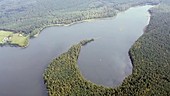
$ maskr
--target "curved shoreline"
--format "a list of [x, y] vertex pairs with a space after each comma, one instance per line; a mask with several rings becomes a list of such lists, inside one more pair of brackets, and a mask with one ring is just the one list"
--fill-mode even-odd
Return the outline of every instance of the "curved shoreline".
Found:
[[[106, 96], [115, 94], [114, 93], [114, 89], [111, 88], [98, 85], [95, 84], [90, 81], [84, 79], [78, 68], [77, 63], [78, 58], [81, 50], [81, 47], [94, 40], [95, 39], [91, 39], [89, 40], [85, 40], [81, 41], [77, 44], [72, 46], [68, 51], [62, 54], [51, 62], [51, 64], [49, 64], [43, 75], [44, 81], [45, 84], [48, 91], [49, 96], [58, 96], [63, 95], [61, 96], [72, 95], [85, 95], [84, 93], [85, 91], [87, 96], [92, 95], [94, 96], [99, 95]], [[82, 90], [81, 91], [81, 92], [78, 91]], [[68, 70], [68, 74], [67, 72]], [[95, 93], [96, 92], [98, 93]]]
[[[69, 76], [69, 78], [81, 78], [82, 81], [83, 79], [83, 82], [87, 82], [88, 83], [87, 85], [90, 84], [91, 84], [91, 87], [96, 86], [98, 90], [103, 89], [101, 90], [106, 90], [107, 93], [107, 89], [108, 90], [110, 90], [107, 94], [107, 95], [106, 94], [104, 91], [100, 93], [101, 92], [95, 94], [99, 94], [101, 94], [99, 95], [103, 94], [103, 96], [105, 96], [109, 95], [110, 94], [115, 95], [119, 94], [119, 92], [121, 93], [121, 91], [118, 90], [121, 90], [118, 88], [122, 86], [121, 84], [120, 86], [113, 88], [105, 86], [98, 85], [84, 78], [80, 71], [80, 70], [77, 65], [77, 63], [78, 57], [80, 53], [81, 48], [80, 47], [79, 51], [75, 51], [78, 49], [73, 50], [71, 49], [75, 49], [74, 48], [73, 46], [79, 46], [80, 43], [76, 45], [73, 45], [68, 51], [62, 54], [51, 62], [45, 71], [43, 77], [44, 75], [44, 80], [45, 84], [47, 87], [48, 92], [49, 96], [58, 95], [68, 95], [73, 94], [72, 93], [74, 94], [75, 91], [68, 92], [69, 93], [71, 93], [69, 94], [67, 94], [67, 90], [63, 90], [64, 93], [60, 93], [58, 88], [62, 86], [63, 86], [65, 85], [61, 85], [60, 84], [63, 80], [57, 79], [59, 77], [54, 78], [53, 79], [53, 75], [56, 75], [56, 76], [60, 74], [60, 71], [62, 71], [64, 73], [68, 71], [64, 69], [60, 68], [60, 62], [62, 62], [62, 64], [67, 64], [67, 56], [66, 58], [65, 55], [68, 56], [70, 54], [70, 50], [72, 50], [72, 52], [78, 53], [77, 54], [75, 57], [76, 59], [74, 63], [68, 63], [69, 64], [74, 65], [76, 69], [75, 69], [77, 73], [78, 74], [80, 75], [78, 77], [73, 75], [73, 74], [70, 73], [67, 75], [71, 75], [71, 77]], [[129, 52], [129, 57], [134, 68], [133, 58], [129, 50], [128, 54]], [[56, 80], [60, 82], [59, 84], [53, 83], [54, 82], [56, 82]], [[86, 85], [81, 84], [79, 85], [76, 86], [83, 86], [85, 87]], [[92, 93], [95, 92], [95, 89], [92, 89]], [[63, 68], [70, 69], [70, 67], [69, 67], [65, 67]], [[59, 70], [54, 69], [57, 68], [61, 69], [59, 72]], [[64, 82], [66, 83], [70, 83], [69, 80], [68, 82]], [[73, 53], [73, 58], [74, 58], [74, 54]], [[59, 87], [56, 87], [55, 89], [55, 86], [58, 86]], [[72, 86], [73, 90], [75, 89]], [[62, 77], [63, 79], [66, 77]], [[54, 86], [54, 89], [53, 88], [52, 86]], [[78, 81], [76, 82], [81, 82], [79, 81]], [[149, 18], [148, 20], [150, 20]], [[54, 74], [52, 75], [50, 74]], [[59, 85], [61, 86], [59, 86], [57, 85]], [[118, 93], [116, 93], [117, 91]], [[92, 94], [94, 95], [94, 94], [96, 93]]]
[[[40, 28], [39, 29], [37, 32], [35, 30], [37, 29], [33, 30], [32, 29], [32, 33], [34, 31], [37, 33], [33, 35], [33, 36], [29, 34], [27, 34], [27, 35], [29, 39], [38, 38], [39, 34], [45, 29], [51, 27], [55, 27], [66, 26], [70, 26], [81, 23], [88, 22], [92, 22], [98, 20], [102, 20], [107, 19], [114, 18], [119, 14], [126, 11], [127, 10], [131, 8], [132, 8], [148, 5], [157, 5], [160, 3], [149, 3], [151, 2], [148, 3], [140, 4], [132, 6], [124, 10], [121, 11], [117, 10], [119, 11], [113, 14], [115, 15], [110, 16], [98, 17], [96, 19], [96, 17], [88, 19], [82, 20], [80, 20], [66, 24], [51, 24], [44, 26]], [[0, 30], [5, 31], [9, 31], [15, 33], [19, 33], [15, 30], [4, 29], [0, 29]], [[25, 48], [29, 46], [27, 45], [25, 46], [23, 47]], [[17, 46], [20, 47], [22, 46]], [[20, 32], [22, 32], [21, 30]], [[29, 43], [29, 40], [28, 41]]]
[[[122, 11], [120, 11], [116, 13], [112, 16], [101, 17], [88, 19], [77, 21], [67, 24], [56, 24], [48, 25], [43, 28], [44, 27], [40, 28], [43, 30], [41, 30], [36, 34], [32, 37], [38, 37], [39, 34], [45, 29], [51, 27], [58, 27], [65, 26], [66, 27], [81, 23], [88, 22], [92, 22], [98, 20], [103, 20], [107, 19], [114, 18], [119, 14], [124, 12], [131, 8], [140, 7], [148, 5], [155, 6], [155, 5], [159, 5], [159, 3], [152, 3], [154, 4], [150, 3], [145, 3], [147, 4], [142, 4], [134, 6], [132, 6]], [[149, 19], [148, 21], [150, 21]], [[148, 23], [149, 25], [149, 22]]]
[[[64, 88], [64, 91], [62, 91], [67, 93], [61, 93], [63, 94], [80, 94], [82, 95], [84, 93], [90, 95], [91, 95], [90, 93], [94, 94], [93, 95], [99, 94], [104, 96], [112, 95], [121, 96], [126, 95], [130, 96], [135, 95], [133, 96], [144, 95], [152, 95], [158, 93], [167, 94], [169, 94], [165, 92], [163, 93], [156, 89], [153, 89], [153, 88], [155, 81], [151, 81], [154, 80], [155, 80], [153, 76], [155, 76], [154, 73], [150, 69], [151, 67], [155, 68], [153, 66], [149, 66], [150, 64], [150, 63], [146, 58], [146, 62], [145, 59], [145, 58], [142, 53], [141, 54], [142, 50], [147, 50], [141, 48], [140, 42], [144, 42], [140, 40], [142, 40], [142, 38], [145, 38], [145, 32], [135, 43], [129, 50], [129, 56], [131, 60], [133, 67], [133, 71], [131, 75], [124, 79], [123, 83], [119, 87], [112, 89], [107, 89], [107, 87], [93, 85], [90, 87], [96, 86], [96, 89], [99, 90], [104, 88], [104, 90], [109, 90], [107, 95], [106, 95], [105, 91], [96, 91], [98, 92], [97, 94], [95, 89], [87, 89], [91, 90], [89, 94], [81, 90], [81, 88], [86, 88], [86, 85], [83, 85], [80, 81], [80, 85], [78, 85], [76, 86], [80, 86], [80, 90], [82, 91], [78, 91], [81, 93], [77, 93], [75, 89], [74, 91], [74, 87], [70, 92], [66, 91]], [[58, 93], [57, 89], [52, 90], [50, 89], [51, 91], [48, 90], [50, 96], [57, 95], [55, 96], [62, 95], [59, 93]], [[54, 63], [52, 62], [54, 67], [58, 65], [57, 61], [56, 64], [54, 59]], [[55, 82], [54, 84], [52, 83], [49, 85], [46, 82], [47, 86], [53, 85], [54, 86], [55, 86]], [[144, 62], [143, 65], [139, 65], [138, 63], [142, 63], [140, 62]], [[68, 53], [66, 52], [59, 56], [65, 55]], [[165, 80], [169, 81], [170, 80], [165, 77], [164, 76]], [[55, 72], [54, 75], [56, 72], [58, 70], [55, 70], [51, 73]], [[166, 87], [162, 90], [168, 90]], [[80, 78], [83, 78], [83, 81], [87, 81], [82, 77]], [[138, 55], [142, 55], [143, 56], [138, 57]], [[60, 58], [59, 58], [55, 60], [60, 60]], [[146, 25], [149, 26], [150, 26], [150, 24]], [[144, 58], [144, 60], [142, 59], [140, 58]], [[78, 73], [79, 74], [80, 74], [79, 70]], [[149, 50], [151, 49], [147, 49], [148, 51]], [[56, 88], [59, 87], [58, 85]], [[47, 87], [47, 89], [50, 88], [48, 87]], [[146, 31], [147, 30], [143, 31], [146, 32]], [[73, 75], [71, 74], [70, 74], [71, 76]], [[60, 88], [62, 86], [61, 84]], [[63, 71], [65, 70], [60, 70]], [[87, 82], [86, 84], [88, 85]], [[143, 46], [145, 46], [144, 44]], [[75, 52], [74, 50], [73, 52]], [[50, 67], [52, 67], [51, 65]], [[75, 69], [77, 70], [79, 69]], [[54, 77], [53, 79], [55, 79]], [[79, 84], [79, 82], [77, 83]], [[90, 81], [89, 83], [91, 83]], [[94, 84], [93, 82], [92, 84]], [[166, 84], [165, 82], [164, 84]], [[138, 51], [139, 50], [141, 51]], [[67, 67], [66, 68], [67, 70]], [[157, 78], [156, 79], [157, 81]], [[60, 82], [60, 79], [59, 80]], [[138, 86], [139, 85], [141, 86]]]

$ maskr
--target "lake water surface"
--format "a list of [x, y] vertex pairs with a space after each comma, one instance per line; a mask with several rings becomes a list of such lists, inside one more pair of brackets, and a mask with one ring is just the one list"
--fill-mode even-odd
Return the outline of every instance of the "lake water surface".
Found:
[[45, 69], [52, 59], [64, 52], [68, 50], [71, 45], [77, 43], [83, 39], [94, 38], [98, 38], [93, 42], [82, 48], [79, 59], [78, 63], [81, 72], [86, 79], [91, 81], [97, 84], [101, 84], [101, 85], [113, 87], [119, 85], [125, 77], [132, 73], [132, 66], [128, 55], [128, 51], [131, 46], [143, 33], [143, 28], [148, 24], [149, 14], [147, 10], [153, 6], [146, 5], [148, 6], [130, 8], [130, 9], [117, 15], [117, 17], [113, 18], [105, 19], [82, 23], [66, 27], [52, 27], [44, 29], [38, 38], [31, 39], [29, 47], [24, 49], [12, 47], [0, 47], [0, 96], [47, 96], [46, 89], [44, 84], [42, 75]]

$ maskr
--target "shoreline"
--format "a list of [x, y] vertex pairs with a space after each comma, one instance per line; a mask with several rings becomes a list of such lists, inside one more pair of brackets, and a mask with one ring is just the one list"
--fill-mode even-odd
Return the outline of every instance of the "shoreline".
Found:
[[1, 47], [6, 46], [14, 47], [12, 46], [18, 47], [22, 47], [26, 48], [29, 44], [29, 37], [22, 33], [14, 33], [10, 31], [8, 31], [0, 30], [0, 45]]
[[[141, 4], [134, 6], [132, 6], [122, 11], [119, 11], [112, 16], [101, 17], [88, 19], [77, 21], [67, 24], [55, 24], [47, 25], [41, 28], [40, 29], [40, 30], [36, 32], [36, 34], [32, 36], [29, 34], [24, 34], [28, 36], [28, 43], [29, 41], [29, 40], [34, 38], [38, 38], [38, 37], [44, 29], [52, 27], [67, 27], [77, 24], [88, 22], [93, 22], [99, 20], [111, 19], [115, 19], [117, 15], [122, 13], [126, 11], [131, 8], [140, 7], [150, 5], [154, 7], [156, 6], [154, 5], [159, 5], [159, 2], [158, 4], [156, 3], [157, 4], [153, 3], [155, 4], [149, 3], [145, 3], [147, 4]], [[20, 33], [14, 30], [2, 29], [1, 29], [0, 30], [5, 31], [7, 31], [15, 33]], [[149, 25], [150, 17], [146, 26], [147, 27]], [[25, 46], [23, 47], [26, 48], [29, 46], [27, 45]], [[33, 29], [32, 32], [34, 31]], [[17, 46], [20, 47], [22, 46]], [[144, 29], [146, 29], [145, 27]]]
[[[142, 51], [150, 52], [152, 53], [153, 50], [149, 48], [147, 50], [140, 48], [136, 48], [137, 44], [142, 42], [142, 37], [145, 41], [144, 35], [146, 31], [143, 31], [143, 33], [141, 37], [137, 41], [138, 43], [134, 43], [128, 52], [130, 60], [131, 60], [133, 66], [132, 73], [132, 74], [125, 78], [120, 86], [116, 88], [110, 89], [111, 90], [109, 94], [115, 95], [117, 96], [121, 96], [129, 94], [130, 95], [134, 94], [135, 95], [151, 95], [159, 93], [165, 93], [163, 94], [169, 93], [169, 89], [165, 89], [170, 87], [166, 86], [163, 89], [163, 91], [159, 91], [159, 89], [155, 89], [155, 85], [159, 85], [163, 83], [161, 82], [159, 83], [160, 80], [165, 80], [168, 82], [170, 82], [169, 81], [168, 77], [159, 78], [157, 77], [155, 79], [155, 76], [160, 76], [159, 74], [154, 74], [154, 70], [151, 69], [153, 68], [157, 68], [157, 66], [156, 67], [152, 67], [155, 66], [152, 64], [158, 65], [153, 61], [151, 61], [141, 53]], [[49, 83], [51, 84], [46, 88], [52, 88], [48, 91], [50, 91], [49, 96], [51, 96], [56, 93], [56, 95], [59, 94], [59, 95], [63, 93], [58, 93], [58, 90], [60, 89], [54, 89], [53, 91], [53, 88], [61, 87], [62, 86], [53, 85], [53, 81]], [[78, 87], [81, 93], [79, 94], [83, 94], [84, 90], [81, 90], [81, 88], [84, 88], [84, 83], [80, 82], [80, 84], [78, 81], [78, 83], [80, 87]], [[49, 68], [52, 69], [58, 68], [58, 63], [59, 65], [59, 70], [60, 68], [60, 63], [53, 62], [57, 64], [50, 63], [54, 65], [50, 66], [50, 67], [54, 66], [54, 68]], [[72, 91], [65, 89], [64, 90], [65, 86], [63, 88], [63, 89], [65, 93], [63, 94], [70, 94], [66, 92], [68, 91], [73, 92], [77, 92], [76, 89], [74, 91], [74, 87]], [[49, 73], [53, 73], [59, 73], [54, 71], [58, 71], [61, 72], [58, 70], [51, 70], [53, 71]], [[97, 94], [95, 89], [92, 89], [93, 94]], [[152, 15], [150, 13], [149, 20], [148, 18], [149, 23], [148, 24], [150, 23], [151, 19], [150, 19]], [[55, 59], [60, 61], [61, 58], [59, 58], [61, 55], [57, 57], [55, 57], [59, 59]], [[68, 82], [68, 84], [72, 84], [72, 82], [65, 81], [63, 82]], [[99, 93], [102, 91], [96, 91], [101, 95], [102, 93]], [[78, 69], [75, 70], [80, 74]], [[148, 54], [153, 58], [154, 56], [152, 57], [152, 54]], [[51, 85], [55, 86], [53, 87], [48, 87]], [[66, 70], [62, 70], [63, 72], [68, 71]], [[92, 87], [88, 88], [91, 92], [91, 88]], [[156, 88], [161, 88], [158, 86], [156, 86]], [[60, 81], [62, 82], [59, 77], [59, 83]], [[163, 82], [165, 85], [168, 83]], [[67, 55], [64, 52], [63, 55]], [[148, 46], [150, 45], [146, 45], [143, 47]], [[72, 77], [75, 77], [76, 79], [76, 75]], [[98, 84], [97, 87], [95, 87], [97, 90]], [[82, 79], [86, 80], [85, 78]], [[100, 87], [101, 89], [102, 90], [102, 87]], [[104, 94], [107, 96], [109, 95]], [[69, 51], [65, 52], [67, 53]], [[67, 69], [67, 68], [68, 67], [64, 68]], [[160, 69], [159, 66], [158, 69]], [[73, 74], [69, 73], [70, 74], [72, 75]], [[89, 84], [87, 83], [86, 83], [87, 85]], [[90, 94], [88, 91], [87, 94], [89, 93]], [[159, 56], [158, 59], [160, 58]], [[102, 92], [104, 93], [105, 91]], [[144, 41], [143, 43], [145, 43]], [[161, 63], [157, 63], [159, 64]], [[162, 66], [161, 68], [163, 68]], [[57, 77], [56, 79], [58, 79]], [[50, 78], [49, 80], [51, 80]], [[56, 84], [55, 82], [54, 84]], [[107, 90], [106, 88], [105, 90]], [[140, 55], [142, 56], [139, 56]], [[142, 64], [144, 65], [141, 65]], [[57, 82], [58, 84], [58, 81]], [[86, 89], [86, 86], [85, 87]], [[166, 91], [168, 92], [165, 92]]]
[[[58, 70], [51, 70], [51, 69], [55, 69], [55, 67], [59, 65], [56, 65], [61, 63], [57, 63], [54, 65], [52, 62], [47, 68], [45, 72], [45, 75], [48, 77], [44, 77], [45, 80], [44, 80], [47, 90], [51, 90], [50, 92], [54, 92], [55, 93], [56, 92], [48, 88], [50, 87], [51, 89], [50, 85], [47, 84], [50, 82], [51, 82], [50, 80], [49, 82], [47, 81], [52, 79], [48, 79], [49, 71], [51, 74], [55, 74], [56, 73], [54, 72]], [[79, 78], [81, 78], [87, 82], [88, 82], [98, 87], [98, 86], [102, 86], [102, 88], [107, 89], [107, 88], [111, 88], [113, 90], [117, 90], [117, 88], [121, 87], [122, 84], [116, 87], [112, 88], [113, 87], [108, 87], [103, 85], [99, 85], [92, 82], [83, 77], [83, 76], [80, 71], [80, 69], [76, 69], [79, 75], [80, 73], [81, 77]], [[59, 59], [64, 60], [66, 59], [61, 59], [62, 56], [68, 54], [70, 49], [69, 50], [63, 53], [57, 57], [56, 58], [58, 59], [53, 59], [53, 61], [51, 62], [55, 61], [55, 62], [59, 61], [61, 60]], [[133, 67], [132, 70], [135, 70], [133, 69], [134, 67], [134, 62], [132, 61], [134, 61], [131, 53], [130, 52], [130, 48], [128, 52], [130, 60]], [[149, 16], [147, 21], [150, 21], [150, 17]], [[99, 37], [97, 38], [92, 38], [95, 39], [101, 38]], [[130, 76], [130, 75], [126, 77], [124, 78], [126, 78]], [[54, 93], [48, 93], [50, 94], [48, 95], [52, 94]], [[62, 61], [63, 64], [65, 61]], [[59, 69], [63, 69], [61, 68], [59, 67]], [[66, 69], [70, 69], [68, 68], [66, 67]], [[125, 79], [124, 79], [122, 83], [123, 83]], [[56, 79], [59, 80], [60, 82], [60, 79]], [[70, 72], [71, 76], [72, 76], [72, 75]], [[62, 57], [65, 58], [67, 57]], [[77, 63], [72, 63], [75, 64]], [[68, 83], [70, 82], [65, 82]], [[147, 14], [149, 14], [148, 12]], [[107, 17], [106, 19], [108, 19]], [[92, 21], [94, 21], [93, 19]], [[72, 46], [74, 46], [73, 44]], [[70, 48], [72, 48], [71, 46]], [[74, 52], [76, 52], [75, 50]], [[65, 71], [64, 69], [63, 71]], [[143, 33], [144, 35], [144, 32]], [[54, 81], [55, 83], [55, 80]], [[54, 85], [55, 87], [55, 84]]]
[[[159, 4], [142, 4], [140, 5], [130, 7], [125, 10], [121, 11], [118, 11], [114, 16], [102, 17], [95, 18], [82, 20], [80, 21], [73, 22], [68, 24], [56, 24], [48, 25], [43, 28], [41, 28], [43, 29], [32, 37], [35, 38], [33, 37], [37, 38], [39, 35], [39, 33], [40, 35], [42, 31], [47, 28], [54, 27], [66, 27], [73, 26], [73, 25], [87, 22], [93, 22], [99, 20], [113, 19], [116, 18], [117, 15], [122, 13], [126, 11], [131, 8], [140, 7], [146, 6], [149, 5], [154, 7]], [[32, 39], [31, 37], [30, 39]]]
[[[97, 96], [102, 94], [104, 95], [109, 94], [107, 95], [111, 94], [109, 93], [114, 94], [114, 89], [106, 86], [98, 85], [90, 81], [85, 79], [81, 73], [77, 65], [78, 58], [82, 47], [89, 43], [93, 42], [94, 40], [94, 38], [91, 39], [83, 40], [78, 43], [71, 46], [68, 50], [57, 57], [55, 57], [45, 70], [43, 74], [44, 83], [46, 86], [48, 95], [51, 96], [56, 95], [56, 96], [60, 95], [64, 96], [73, 94], [77, 94], [76, 88], [84, 89], [85, 87], [89, 88], [86, 90], [89, 91], [88, 94], [98, 94]], [[93, 91], [98, 91], [98, 93], [93, 93]], [[54, 78], [55, 74], [58, 79]], [[69, 73], [65, 73], [65, 71], [69, 71]], [[70, 88], [73, 90], [68, 90], [67, 87], [70, 89]], [[61, 85], [66, 87], [60, 87]], [[74, 80], [75, 81], [70, 81], [70, 80]], [[98, 90], [102, 90], [101, 92]], [[88, 96], [90, 95], [85, 94]], [[67, 83], [67, 85], [64, 84]], [[64, 72], [65, 74], [62, 73]], [[87, 90], [90, 89], [92, 90]], [[84, 93], [79, 93], [82, 94]], [[85, 90], [84, 92], [86, 92]], [[61, 70], [58, 70], [59, 69]], [[61, 77], [63, 78], [60, 78]], [[79, 86], [81, 87], [78, 87]]]

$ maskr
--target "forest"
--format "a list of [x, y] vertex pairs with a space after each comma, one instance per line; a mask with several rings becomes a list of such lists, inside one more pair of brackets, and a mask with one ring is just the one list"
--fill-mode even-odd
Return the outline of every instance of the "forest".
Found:
[[77, 61], [81, 47], [81, 43], [74, 45], [65, 53], [64, 53], [52, 61], [52, 62], [47, 68], [44, 74], [44, 79], [47, 86], [49, 96], [61, 96], [59, 95], [70, 96], [99, 96], [170, 96], [170, 39], [170, 5], [170, 1], [164, 1], [160, 5], [152, 8], [149, 11], [151, 15], [151, 19], [149, 24], [146, 28], [145, 32], [135, 43], [129, 50], [129, 55], [132, 61], [133, 67], [132, 74], [125, 79], [122, 84], [116, 88], [109, 88], [101, 86], [94, 84], [89, 81], [85, 80], [81, 74], [77, 65]]
[[[60, 0], [0, 0], [0, 39], [3, 40], [4, 36], [11, 37], [11, 33], [13, 37], [19, 36], [19, 33], [24, 33], [24, 41], [22, 37], [23, 42], [19, 43], [28, 43], [28, 37], [33, 37], [41, 32], [45, 28], [49, 26], [61, 26], [89, 19], [102, 18], [115, 16], [118, 12], [124, 11], [131, 7], [136, 6], [150, 4], [156, 4], [160, 3], [158, 6], [154, 7], [149, 10], [151, 17], [149, 24], [146, 28], [145, 32], [135, 43], [129, 50], [129, 55], [132, 61], [133, 67], [133, 71], [131, 75], [127, 77], [119, 87], [115, 88], [110, 88], [97, 85], [89, 81], [85, 80], [81, 74], [77, 64], [78, 57], [81, 50], [81, 47], [94, 40], [95, 39], [86, 40], [82, 41], [78, 44], [74, 45], [66, 52], [62, 54], [51, 62], [45, 71], [43, 76], [44, 78], [44, 82], [46, 85], [49, 96], [110, 96], [156, 96], [154, 95], [163, 96], [170, 96], [170, 31], [170, 0], [75, 0], [65, 0], [64, 2]], [[16, 42], [13, 42], [14, 45], [18, 41], [18, 37], [12, 39]], [[9, 32], [4, 34], [2, 30]]]
[[[170, 22], [170, 5], [169, 7], [170, 2], [169, 1], [169, 5], [167, 1], [166, 6], [165, 4], [161, 4], [160, 6], [150, 9], [151, 17], [151, 18], [150, 22], [145, 31], [144, 35], [137, 40], [137, 41], [132, 47], [129, 52], [132, 60], [133, 62], [133, 71], [132, 75], [125, 80], [120, 88], [124, 88], [123, 93], [128, 93], [136, 95], [140, 95], [151, 96], [155, 95], [162, 96], [169, 96], [170, 94], [170, 44], [170, 26], [169, 28]], [[129, 90], [125, 89], [128, 88]], [[125, 87], [128, 86], [130, 87]]]
[[114, 89], [110, 88], [106, 88], [102, 86], [99, 86], [90, 82], [91, 81], [86, 81], [80, 73], [77, 63], [77, 62], [81, 48], [81, 46], [85, 46], [86, 44], [91, 42], [95, 40], [94, 39], [90, 39], [88, 40], [84, 40], [77, 44], [72, 46], [68, 51], [62, 54], [51, 62], [47, 68], [44, 73], [44, 81], [47, 87], [48, 92], [49, 96], [105, 96], [103, 95], [109, 96], [113, 96], [114, 92]]
[[21, 32], [26, 34], [30, 36], [30, 37], [34, 37], [35, 35], [40, 33], [44, 28], [51, 26], [61, 26], [74, 23], [80, 21], [86, 20], [89, 19], [102, 18], [115, 16], [118, 12], [123, 11], [131, 7], [140, 5], [151, 4], [157, 4], [161, 1], [157, 0], [113, 0], [75, 0], [65, 0], [65, 2], [64, 2], [60, 0], [26, 0], [0, 0], [0, 30], [5, 30], [15, 32]]

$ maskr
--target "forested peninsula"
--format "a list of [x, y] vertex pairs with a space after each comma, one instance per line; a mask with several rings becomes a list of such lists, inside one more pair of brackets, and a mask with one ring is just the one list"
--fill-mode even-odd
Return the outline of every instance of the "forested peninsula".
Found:
[[[76, 95], [80, 96], [84, 95], [89, 96], [156, 96], [154, 95], [161, 96], [169, 96], [170, 94], [170, 38], [170, 10], [170, 1], [164, 1], [160, 5], [150, 9], [149, 11], [151, 15], [150, 23], [146, 28], [144, 33], [135, 43], [129, 50], [129, 55], [131, 59], [133, 66], [132, 74], [126, 78], [120, 86], [116, 88], [109, 88], [101, 86], [94, 84], [89, 81], [85, 80], [80, 73], [80, 71], [77, 66], [77, 62], [79, 54], [81, 48], [80, 44], [74, 45], [70, 48], [68, 52], [64, 53], [57, 58], [53, 60], [51, 64], [47, 68], [44, 75], [45, 83], [47, 86], [49, 96], [71, 95], [72, 96]], [[68, 61], [69, 62], [65, 62], [65, 60]]]
[[126, 78], [120, 86], [116, 88], [109, 88], [101, 86], [94, 84], [89, 81], [85, 80], [81, 74], [77, 65], [78, 56], [82, 45], [87, 43], [86, 42], [77, 44], [72, 46], [68, 51], [62, 54], [51, 62], [47, 68], [44, 73], [44, 81], [46, 85], [49, 96], [73, 96], [77, 95], [82, 96], [82, 95], [91, 96], [100, 96], [98, 95], [107, 96], [156, 96], [154, 95], [163, 96], [170, 96], [170, 31], [170, 1], [168, 0], [107, 0], [65, 0], [65, 2], [58, 0], [27, 0], [29, 1], [21, 0], [0, 0], [0, 41], [1, 44], [11, 44], [12, 42], [15, 44], [28, 44], [27, 40], [30, 38], [35, 36], [41, 32], [45, 28], [51, 26], [62, 26], [71, 24], [85, 20], [100, 18], [111, 17], [116, 16], [117, 13], [124, 11], [131, 7], [142, 5], [151, 4], [159, 4], [158, 6], [154, 7], [149, 10], [151, 17], [149, 24], [146, 28], [144, 33], [135, 43], [129, 50], [129, 55], [131, 59], [133, 66], [132, 74]]

